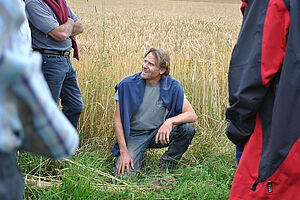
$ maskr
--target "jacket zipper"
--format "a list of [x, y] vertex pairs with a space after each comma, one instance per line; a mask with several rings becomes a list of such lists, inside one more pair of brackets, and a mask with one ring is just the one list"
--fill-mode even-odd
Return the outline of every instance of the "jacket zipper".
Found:
[[253, 185], [252, 184], [251, 190], [255, 191], [257, 186], [259, 182], [259, 179], [256, 179], [256, 180]]

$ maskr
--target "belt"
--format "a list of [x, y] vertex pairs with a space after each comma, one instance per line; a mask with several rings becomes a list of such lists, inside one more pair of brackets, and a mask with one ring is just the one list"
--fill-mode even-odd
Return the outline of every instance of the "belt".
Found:
[[33, 49], [34, 51], [38, 51], [42, 54], [45, 54], [58, 55], [66, 57], [69, 57], [70, 53], [70, 51], [63, 51], [55, 50], [39, 49]]

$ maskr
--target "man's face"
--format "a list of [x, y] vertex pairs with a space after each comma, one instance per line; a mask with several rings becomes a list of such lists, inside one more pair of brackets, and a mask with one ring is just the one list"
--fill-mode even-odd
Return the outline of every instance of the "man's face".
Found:
[[156, 58], [155, 58], [151, 52], [145, 57], [144, 62], [142, 65], [142, 75], [141, 73], [142, 78], [146, 80], [146, 84], [151, 85], [155, 85], [159, 82], [161, 78], [161, 73], [162, 75], [165, 71], [165, 69], [162, 69], [158, 66]]

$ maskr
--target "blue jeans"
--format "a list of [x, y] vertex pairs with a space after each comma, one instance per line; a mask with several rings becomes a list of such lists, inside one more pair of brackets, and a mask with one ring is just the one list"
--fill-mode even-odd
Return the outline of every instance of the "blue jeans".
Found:
[[[160, 159], [160, 165], [164, 168], [172, 169], [175, 167], [182, 156], [186, 151], [192, 140], [195, 134], [195, 129], [193, 125], [188, 123], [174, 126], [170, 134], [170, 143], [163, 146], [159, 140], [157, 144], [155, 142], [155, 137], [157, 133], [159, 128], [151, 131], [132, 132], [128, 141], [127, 146], [128, 151], [133, 161], [135, 170], [130, 169], [130, 174], [134, 174], [138, 172], [142, 166], [143, 156], [147, 148], [159, 148], [168, 147], [167, 151], [164, 153]], [[119, 157], [113, 170], [113, 171], [116, 176], [116, 169], [118, 165]]]
[[243, 151], [243, 148], [238, 147], [237, 145], [236, 148], [235, 158], [237, 166], [239, 165], [240, 159], [242, 155]]
[[47, 82], [53, 97], [54, 101], [59, 105], [59, 99], [61, 99], [62, 110], [65, 115], [74, 127], [77, 128], [77, 124], [81, 113], [83, 108], [83, 103], [81, 93], [77, 81], [76, 72], [72, 65], [69, 57], [65, 57], [57, 55], [43, 54], [42, 55], [43, 62], [42, 67], [42, 71]]
[[24, 179], [22, 174], [18, 166], [17, 167], [16, 157], [16, 153], [17, 152], [13, 151], [9, 153], [6, 153], [0, 152], [0, 199], [3, 200], [21, 200], [23, 199], [24, 191]]

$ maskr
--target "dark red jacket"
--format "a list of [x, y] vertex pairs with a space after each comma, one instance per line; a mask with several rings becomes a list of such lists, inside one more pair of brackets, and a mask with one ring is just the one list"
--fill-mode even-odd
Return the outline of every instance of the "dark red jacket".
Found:
[[245, 147], [234, 179], [229, 199], [235, 200], [260, 199], [289, 200], [300, 199], [300, 152], [300, 26], [300, 0], [244, 0], [244, 18], [238, 40], [233, 52], [228, 76], [229, 82], [229, 97], [230, 105], [227, 109], [226, 114], [228, 125], [226, 133], [229, 139], [240, 147]]

